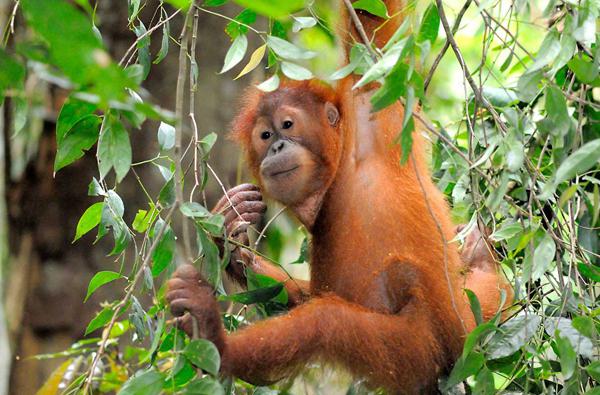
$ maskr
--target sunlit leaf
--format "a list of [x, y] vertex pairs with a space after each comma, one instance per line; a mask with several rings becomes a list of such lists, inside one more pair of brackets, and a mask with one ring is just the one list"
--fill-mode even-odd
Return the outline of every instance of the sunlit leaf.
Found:
[[277, 37], [271, 36], [267, 36], [267, 43], [268, 47], [272, 49], [276, 54], [284, 59], [299, 60], [310, 59], [316, 56], [316, 52], [304, 50], [289, 42], [283, 39]]
[[281, 1], [259, 0], [235, 0], [233, 1], [241, 6], [252, 10], [267, 17], [280, 18], [288, 15], [304, 7], [304, 0], [291, 0]]
[[98, 143], [98, 160], [101, 179], [105, 177], [112, 167], [114, 168], [118, 183], [122, 180], [128, 172], [131, 166], [132, 154], [129, 136], [123, 125], [119, 119], [111, 115], [107, 115], [108, 119], [100, 135]]
[[87, 293], [85, 299], [84, 297], [84, 302], [100, 287], [115, 280], [124, 277], [119, 273], [111, 271], [101, 271], [96, 273], [89, 283]]
[[440, 20], [437, 7], [433, 1], [425, 12], [421, 24], [419, 32], [417, 38], [417, 42], [431, 41], [429, 42], [434, 43], [438, 35]]
[[176, 130], [173, 126], [163, 122], [161, 122], [159, 126], [157, 134], [159, 146], [161, 150], [168, 150], [174, 147], [175, 144]]
[[76, 229], [76, 233], [73, 242], [77, 240], [84, 235], [94, 228], [100, 223], [102, 210], [103, 210], [104, 202], [97, 202], [90, 206], [83, 214], [79, 220]]
[[267, 46], [268, 45], [264, 44], [257, 48], [252, 54], [249, 61], [239, 74], [234, 78], [237, 79], [253, 70], [257, 67], [264, 56]]
[[541, 320], [539, 316], [532, 314], [521, 314], [508, 320], [492, 338], [487, 349], [488, 359], [496, 359], [508, 356], [514, 353], [527, 343], [536, 332], [540, 324]]
[[301, 66], [288, 62], [281, 62], [281, 69], [284, 75], [291, 79], [296, 80], [305, 80], [309, 79], [313, 77], [313, 75], [311, 71]]
[[140, 373], [139, 372], [128, 380], [124, 384], [117, 394], [118, 395], [157, 395], [161, 393], [163, 384], [163, 376], [155, 370], [151, 369]]
[[225, 57], [224, 64], [220, 72], [223, 73], [231, 69], [237, 65], [243, 58], [246, 52], [248, 44], [248, 41], [245, 35], [238, 35], [234, 40], [227, 53]]
[[280, 80], [278, 75], [274, 74], [273, 76], [259, 84], [255, 86], [262, 91], [267, 92], [271, 92], [275, 90], [279, 87]]
[[[204, 378], [191, 381], [190, 383], [186, 385], [183, 394], [186, 395], [224, 395], [225, 391], [220, 383], [215, 379], [209, 376], [202, 377]], [[257, 395], [257, 392], [253, 390], [253, 395]]]
[[353, 8], [367, 11], [368, 12], [373, 15], [378, 16], [382, 18], [388, 18], [388, 13], [387, 8], [385, 4], [382, 0], [359, 0], [352, 3]]
[[193, 364], [197, 367], [202, 369], [214, 375], [218, 374], [221, 361], [218, 350], [212, 342], [204, 339], [197, 339], [190, 342], [183, 351], [183, 355]]
[[89, 150], [98, 140], [101, 117], [94, 115], [89, 115], [82, 118], [70, 128], [57, 144], [57, 151], [54, 164], [54, 171], [56, 172], [74, 162], [83, 156], [85, 151]]
[[294, 20], [292, 30], [295, 34], [296, 33], [303, 29], [311, 28], [317, 24], [317, 20], [313, 17], [301, 17], [291, 16]]

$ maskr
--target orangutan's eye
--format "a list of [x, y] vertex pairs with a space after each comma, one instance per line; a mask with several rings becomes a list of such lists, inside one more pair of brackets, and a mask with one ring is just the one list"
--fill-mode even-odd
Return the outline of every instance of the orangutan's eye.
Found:
[[262, 140], [268, 140], [272, 135], [273, 134], [269, 131], [263, 131], [260, 136]]
[[283, 124], [282, 128], [284, 129], [288, 129], [292, 127], [293, 123], [292, 121], [288, 120], [287, 120], [283, 122]]

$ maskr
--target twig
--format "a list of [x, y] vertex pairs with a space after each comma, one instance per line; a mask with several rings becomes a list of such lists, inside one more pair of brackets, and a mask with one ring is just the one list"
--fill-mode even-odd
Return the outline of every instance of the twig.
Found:
[[284, 206], [270, 219], [269, 220], [263, 228], [257, 238], [254, 244], [254, 248], [257, 248], [260, 241], [266, 232], [266, 231], [274, 221], [280, 215], [287, 209], [287, 206]]
[[446, 34], [447, 40], [452, 48], [463, 72], [464, 77], [465, 77], [474, 93], [476, 99], [483, 104], [483, 105], [493, 117], [496, 123], [504, 134], [508, 133], [507, 127], [501, 119], [496, 111], [486, 98], [483, 95], [481, 91], [473, 79], [468, 67], [465, 62], [461, 52], [455, 40], [444, 11], [442, 0], [436, 0], [436, 4], [438, 8], [439, 17]]
[[156, 235], [139, 269], [135, 276], [133, 281], [129, 286], [129, 288], [126, 294], [120, 302], [115, 306], [113, 315], [109, 323], [104, 329], [100, 345], [90, 367], [83, 391], [83, 394], [88, 394], [92, 380], [93, 380], [94, 372], [98, 362], [102, 356], [106, 347], [110, 333], [119, 315], [119, 310], [125, 306], [129, 301], [137, 284], [142, 277], [145, 269], [149, 264], [153, 253], [167, 228], [167, 224], [170, 220], [177, 206], [173, 205], [164, 219], [165, 225], [161, 227], [159, 231]]
[[[176, 206], [183, 203], [182, 145], [184, 120], [183, 117], [184, 92], [185, 80], [187, 72], [187, 55], [189, 36], [189, 31], [191, 27], [191, 20], [194, 7], [190, 7], [185, 19], [180, 38], [179, 65], [176, 89], [176, 103], [175, 107], [176, 117], [176, 130], [174, 156], [175, 164], [175, 180]], [[186, 258], [191, 259], [191, 246], [187, 223], [185, 218], [182, 223], [183, 242]]]
[[372, 45], [356, 12], [352, 5], [351, 0], [344, 0], [344, 3], [351, 18], [360, 36], [368, 51], [373, 59], [377, 59], [377, 55], [373, 49]]
[[120, 67], [121, 66], [132, 50], [133, 51], [137, 45], [142, 39], [151, 34], [156, 30], [169, 21], [174, 17], [179, 14], [180, 10], [179, 9], [165, 19], [160, 21], [154, 26], [149, 29], [143, 34], [137, 38], [134, 42], [127, 50], [119, 62]]
[[194, 76], [194, 68], [196, 65], [196, 51], [197, 35], [199, 14], [197, 8], [194, 17], [194, 22], [192, 36], [191, 54], [190, 59], [191, 63], [190, 72], [190, 82], [189, 115], [192, 126], [193, 132], [192, 142], [194, 147], [193, 157], [194, 177], [194, 184], [189, 196], [189, 201], [193, 201], [193, 196], [196, 189], [200, 184], [198, 169], [198, 149], [199, 139], [198, 128], [195, 116], [195, 96], [197, 89], [197, 85]]
[[[440, 51], [435, 59], [425, 80], [424, 85], [424, 92], [426, 92], [434, 73], [446, 52], [450, 45], [448, 40], [446, 39], [444, 45]], [[461, 20], [471, 4], [472, 0], [467, 0], [458, 14], [452, 29], [453, 34], [456, 34], [460, 26]]]

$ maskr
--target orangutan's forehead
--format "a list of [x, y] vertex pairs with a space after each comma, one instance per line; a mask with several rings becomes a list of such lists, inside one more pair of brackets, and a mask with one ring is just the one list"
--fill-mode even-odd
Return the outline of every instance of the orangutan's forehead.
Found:
[[308, 110], [315, 109], [318, 100], [311, 92], [302, 92], [301, 90], [290, 88], [282, 88], [272, 92], [268, 93], [264, 95], [259, 105], [258, 113], [262, 116], [269, 116], [275, 113], [280, 108], [285, 105], [289, 106], [302, 108]]

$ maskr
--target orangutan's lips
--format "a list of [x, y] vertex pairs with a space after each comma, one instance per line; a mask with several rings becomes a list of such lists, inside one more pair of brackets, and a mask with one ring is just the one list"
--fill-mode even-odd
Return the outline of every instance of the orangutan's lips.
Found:
[[301, 166], [297, 165], [293, 167], [288, 169], [274, 172], [269, 175], [272, 177], [273, 177], [282, 175], [287, 174], [292, 172], [300, 167]]

